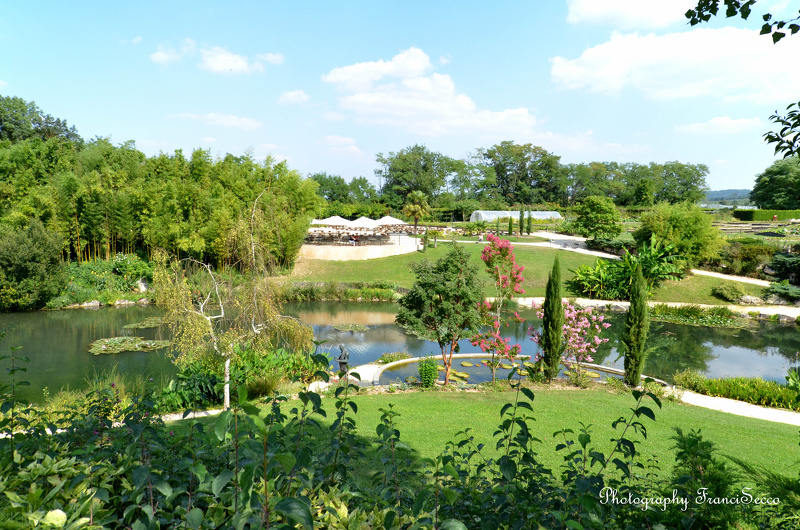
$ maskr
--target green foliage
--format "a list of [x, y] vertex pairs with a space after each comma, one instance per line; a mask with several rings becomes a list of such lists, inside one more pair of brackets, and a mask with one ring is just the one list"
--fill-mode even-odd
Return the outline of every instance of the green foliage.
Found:
[[633, 254], [627, 251], [619, 260], [598, 259], [593, 267], [584, 265], [573, 271], [575, 275], [568, 283], [569, 288], [578, 295], [605, 300], [618, 300], [627, 299], [630, 294], [630, 289], [637, 267], [641, 267], [648, 289], [658, 288], [663, 282], [680, 278], [683, 272], [675, 263], [679, 258], [672, 245], [663, 245], [654, 239], [648, 244], [642, 245], [637, 254]]
[[738, 283], [734, 282], [730, 282], [725, 284], [712, 288], [712, 294], [724, 300], [735, 303], [746, 294], [744, 288]]
[[756, 181], [751, 194], [751, 200], [760, 210], [734, 210], [734, 215], [738, 218], [745, 221], [771, 221], [776, 214], [779, 220], [785, 220], [800, 217], [800, 193], [797, 188], [800, 184], [800, 157], [795, 156], [773, 162], [764, 172], [756, 176]]
[[800, 300], [800, 287], [790, 285], [785, 281], [780, 283], [774, 282], [770, 284], [767, 290], [768, 293], [776, 295], [786, 300], [793, 302]]
[[408, 359], [412, 356], [406, 352], [396, 351], [398, 352], [387, 352], [381, 355], [381, 356], [376, 362], [379, 364], [388, 364], [393, 362]]
[[438, 364], [435, 357], [426, 357], [419, 360], [417, 364], [420, 381], [423, 387], [428, 388], [433, 388], [438, 378]]
[[541, 347], [543, 351], [544, 373], [545, 380], [549, 382], [557, 376], [560, 368], [561, 358], [566, 346], [563, 342], [563, 329], [565, 318], [561, 290], [561, 274], [558, 256], [556, 256], [553, 267], [548, 277], [545, 298], [543, 306], [543, 326]]
[[687, 203], [675, 204], [659, 203], [650, 211], [641, 216], [641, 227], [632, 235], [638, 244], [650, 243], [653, 238], [661, 244], [673, 246], [677, 254], [690, 265], [718, 258], [719, 254], [725, 243], [718, 230], [712, 226], [712, 219], [697, 206]]
[[674, 377], [675, 384], [681, 387], [701, 394], [727, 398], [762, 406], [800, 411], [800, 401], [796, 390], [785, 385], [757, 378], [742, 378], [709, 379], [696, 372], [688, 371], [676, 373]]
[[469, 255], [461, 246], [455, 245], [447, 254], [434, 263], [427, 260], [412, 263], [411, 267], [416, 277], [413, 287], [399, 302], [400, 307], [396, 317], [396, 322], [405, 329], [416, 336], [436, 342], [440, 347], [443, 362], [446, 368], [445, 385], [449, 382], [449, 369], [452, 362], [452, 354], [457, 352], [459, 340], [468, 336], [477, 329], [482, 320], [477, 307], [482, 298], [483, 286], [479, 280], [477, 267], [469, 262]]
[[649, 330], [648, 288], [642, 273], [641, 266], [637, 265], [629, 294], [630, 306], [626, 315], [625, 326], [621, 341], [624, 346], [624, 357], [625, 381], [628, 386], [635, 387], [639, 385], [646, 358], [645, 344]]
[[182, 368], [175, 379], [171, 379], [154, 397], [154, 406], [160, 412], [181, 411], [191, 409], [204, 409], [214, 405], [222, 404], [222, 393], [219, 385], [221, 381], [215, 374], [207, 372], [200, 363], [189, 363]]
[[772, 260], [769, 265], [777, 277], [791, 282], [796, 284], [800, 278], [800, 255], [791, 253], [779, 252], [774, 254]]
[[574, 212], [577, 216], [574, 226], [576, 231], [582, 236], [586, 237], [595, 238], [601, 237], [606, 238], [613, 238], [619, 235], [622, 231], [621, 217], [616, 207], [611, 199], [607, 197], [593, 196], [585, 198], [579, 205], [574, 208]]
[[668, 322], [687, 325], [700, 326], [726, 327], [731, 328], [746, 327], [747, 323], [726, 307], [702, 307], [698, 305], [694, 305], [670, 306], [666, 304], [656, 304], [650, 310], [650, 318], [655, 321]]
[[779, 221], [784, 221], [797, 218], [800, 218], [800, 210], [794, 209], [765, 209], [761, 210], [734, 210], [733, 214], [735, 218], [741, 221], [752, 222], [757, 222], [772, 221], [774, 216], [777, 216]]
[[720, 252], [720, 257], [718, 261], [712, 263], [717, 271], [739, 275], [754, 275], [763, 268], [764, 265], [768, 264], [778, 249], [774, 246], [757, 239], [741, 239], [739, 240], [728, 240], [729, 245]]
[[0, 311], [21, 311], [43, 308], [49, 299], [58, 296], [66, 284], [66, 277], [61, 259], [62, 237], [45, 229], [40, 221], [34, 219], [27, 228], [12, 230], [0, 235]]

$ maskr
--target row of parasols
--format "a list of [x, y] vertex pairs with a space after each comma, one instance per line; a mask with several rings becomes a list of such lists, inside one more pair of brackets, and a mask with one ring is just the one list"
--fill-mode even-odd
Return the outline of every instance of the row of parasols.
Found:
[[402, 225], [407, 225], [407, 223], [391, 216], [385, 216], [377, 220], [373, 220], [363, 216], [353, 221], [348, 220], [338, 216], [333, 216], [319, 220], [315, 219], [311, 221], [311, 225], [317, 225], [346, 228], [361, 229], [370, 229], [372, 230], [380, 228]]

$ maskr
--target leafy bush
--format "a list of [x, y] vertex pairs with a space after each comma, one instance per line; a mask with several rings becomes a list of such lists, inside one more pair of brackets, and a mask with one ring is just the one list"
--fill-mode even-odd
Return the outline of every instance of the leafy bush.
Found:
[[747, 324], [730, 310], [724, 307], [703, 307], [696, 305], [687, 305], [674, 307], [663, 304], [656, 304], [650, 310], [650, 316], [652, 320], [676, 323], [685, 325], [702, 326], [729, 327], [742, 327]]
[[438, 363], [434, 357], [428, 357], [418, 360], [418, 369], [420, 381], [423, 387], [427, 388], [431, 388], [435, 386], [435, 383], [438, 378]]
[[698, 207], [689, 203], [674, 204], [660, 203], [641, 217], [641, 227], [632, 235], [639, 245], [650, 241], [654, 238], [665, 245], [674, 245], [675, 252], [690, 265], [718, 258], [720, 250], [724, 247], [725, 243], [718, 229], [712, 225], [712, 218], [706, 214]]
[[61, 258], [62, 238], [56, 234], [45, 229], [40, 221], [32, 220], [27, 228], [14, 230], [0, 235], [0, 311], [22, 311], [40, 309], [51, 299], [59, 295], [67, 282]]
[[735, 303], [746, 294], [744, 288], [739, 283], [733, 282], [728, 282], [728, 283], [712, 288], [712, 294], [724, 300]]
[[788, 280], [793, 283], [797, 283], [798, 279], [800, 279], [800, 254], [781, 252], [779, 252], [774, 254], [769, 266], [775, 273], [777, 277], [784, 280]]
[[387, 352], [381, 355], [381, 356], [376, 362], [379, 364], [387, 364], [398, 361], [411, 358], [411, 355], [406, 352]]
[[778, 283], [774, 282], [770, 284], [767, 290], [768, 293], [776, 295], [786, 300], [794, 302], [800, 300], [800, 287], [789, 285], [786, 281]]
[[197, 363], [191, 363], [184, 366], [175, 379], [170, 380], [162, 390], [154, 396], [155, 407], [161, 412], [170, 412], [190, 409], [205, 408], [212, 405], [222, 404], [222, 392], [218, 385], [221, 381], [215, 374], [208, 373]]
[[706, 395], [728, 398], [768, 407], [781, 408], [800, 411], [800, 395], [793, 389], [775, 382], [754, 378], [742, 378], [709, 379], [696, 372], [687, 371], [675, 374], [674, 379], [675, 384], [692, 391]]
[[601, 237], [608, 237], [613, 238], [619, 235], [622, 231], [622, 224], [620, 214], [613, 202], [609, 197], [591, 196], [585, 198], [579, 205], [575, 207], [574, 212], [577, 216], [574, 225], [575, 229], [581, 236], [594, 238]]

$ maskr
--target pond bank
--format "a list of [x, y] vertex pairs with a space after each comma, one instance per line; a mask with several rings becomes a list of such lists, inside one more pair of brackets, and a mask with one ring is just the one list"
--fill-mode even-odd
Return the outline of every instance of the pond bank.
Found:
[[[672, 307], [695, 306], [708, 309], [723, 307], [745, 318], [751, 318], [753, 312], [759, 315], [755, 318], [768, 319], [772, 315], [779, 315], [780, 321], [785, 323], [794, 322], [800, 315], [800, 307], [775, 305], [767, 306], [745, 306], [732, 304], [726, 305], [718, 305], [696, 304], [684, 302], [649, 302], [649, 306], [664, 305]], [[589, 307], [616, 312], [627, 312], [630, 303], [626, 301], [614, 301], [579, 298], [569, 298], [579, 305], [585, 307]], [[519, 305], [528, 308], [535, 302], [539, 307], [544, 303], [544, 297], [521, 297], [514, 299]], [[488, 301], [494, 302], [495, 298], [487, 298]]]

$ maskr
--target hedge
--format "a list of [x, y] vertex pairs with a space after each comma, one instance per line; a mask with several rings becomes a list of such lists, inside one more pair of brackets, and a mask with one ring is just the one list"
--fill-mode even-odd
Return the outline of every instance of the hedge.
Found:
[[733, 210], [733, 216], [739, 220], [744, 221], [771, 221], [776, 214], [778, 220], [800, 219], [800, 210]]

